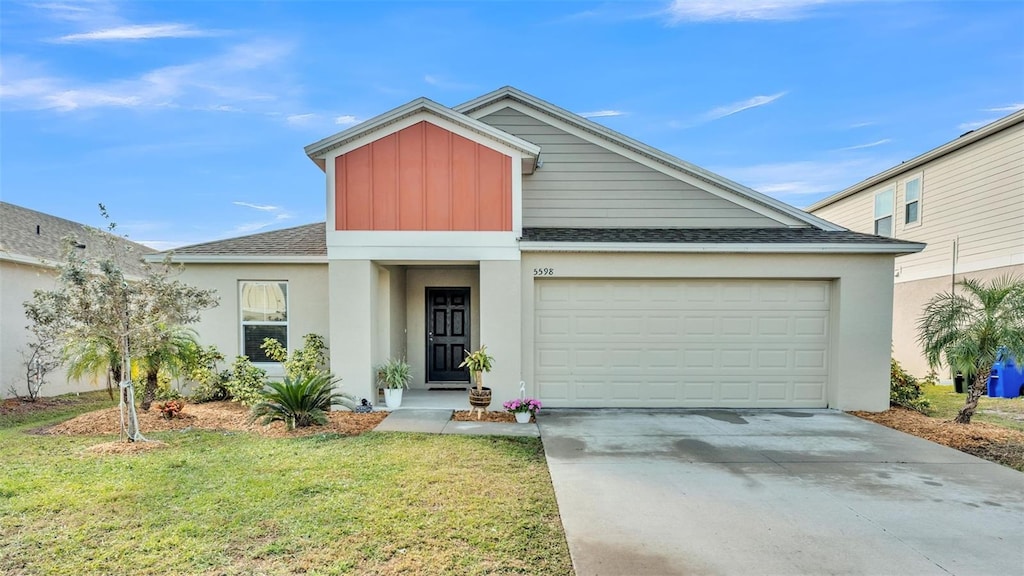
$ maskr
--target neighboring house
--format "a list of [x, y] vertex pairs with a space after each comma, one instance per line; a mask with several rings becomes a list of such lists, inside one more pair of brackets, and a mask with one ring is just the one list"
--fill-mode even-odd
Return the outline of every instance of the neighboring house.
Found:
[[[32, 299], [34, 290], [53, 290], [56, 286], [57, 266], [64, 258], [65, 243], [72, 240], [83, 256], [92, 257], [107, 254], [107, 245], [96, 235], [104, 235], [114, 239], [117, 247], [137, 257], [125, 259], [123, 264], [126, 275], [142, 275], [141, 256], [156, 252], [150, 248], [81, 224], [4, 202], [0, 202], [0, 397], [12, 397], [11, 388], [20, 395], [26, 395], [26, 359], [23, 355], [32, 336], [27, 327], [31, 322], [25, 317], [23, 303]], [[99, 377], [69, 382], [64, 371], [60, 369], [50, 374], [41, 392], [45, 397], [67, 393], [106, 389], [106, 379]]]
[[893, 354], [912, 375], [923, 376], [930, 370], [917, 342], [917, 324], [926, 303], [937, 294], [954, 290], [954, 281], [966, 278], [985, 280], [1008, 274], [1024, 275], [1024, 111], [1018, 111], [850, 187], [809, 207], [811, 213], [859, 232], [874, 233], [927, 244], [926, 250], [896, 258], [894, 274]]
[[470, 376], [459, 366], [465, 350], [484, 344], [497, 360], [485, 383], [494, 389], [495, 404], [517, 396], [523, 380], [528, 394], [557, 407], [824, 407], [884, 411], [888, 397], [893, 257], [920, 251], [924, 245], [848, 231], [512, 88], [503, 88], [452, 109], [421, 98], [306, 147], [307, 156], [326, 174], [326, 223], [181, 248], [174, 259], [185, 264], [184, 281], [220, 290], [222, 306], [204, 313], [199, 333], [229, 356], [240, 352], [264, 361], [258, 346], [264, 336], [281, 337], [294, 349], [307, 331], [328, 336], [332, 369], [349, 393], [375, 398], [374, 366], [390, 357], [407, 357], [414, 370], [413, 388], [465, 387]]

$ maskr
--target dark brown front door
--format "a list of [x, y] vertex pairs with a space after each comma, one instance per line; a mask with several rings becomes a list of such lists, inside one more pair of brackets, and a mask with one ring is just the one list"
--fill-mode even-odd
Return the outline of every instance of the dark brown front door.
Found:
[[469, 288], [426, 288], [427, 316], [427, 380], [435, 382], [451, 381], [460, 382], [469, 382], [469, 374], [465, 368], [459, 368], [466, 351], [470, 346], [470, 317]]

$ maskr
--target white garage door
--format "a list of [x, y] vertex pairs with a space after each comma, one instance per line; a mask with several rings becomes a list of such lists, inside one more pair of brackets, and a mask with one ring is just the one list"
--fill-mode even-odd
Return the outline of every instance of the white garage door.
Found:
[[540, 397], [549, 406], [576, 407], [826, 407], [830, 283], [821, 281], [737, 280], [576, 280], [547, 279], [536, 281], [534, 336], [535, 379]]

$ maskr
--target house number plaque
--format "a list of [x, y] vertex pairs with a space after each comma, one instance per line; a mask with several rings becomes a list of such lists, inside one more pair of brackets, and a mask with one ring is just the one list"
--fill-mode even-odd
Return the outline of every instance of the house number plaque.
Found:
[[554, 276], [554, 268], [533, 268], [533, 276]]

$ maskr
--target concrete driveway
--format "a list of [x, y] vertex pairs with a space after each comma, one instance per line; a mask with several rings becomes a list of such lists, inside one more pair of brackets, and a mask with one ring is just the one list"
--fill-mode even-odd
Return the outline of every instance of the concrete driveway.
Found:
[[824, 410], [756, 411], [545, 410], [538, 421], [573, 562], [579, 576], [627, 574], [1024, 574], [1024, 474], [842, 413]]

